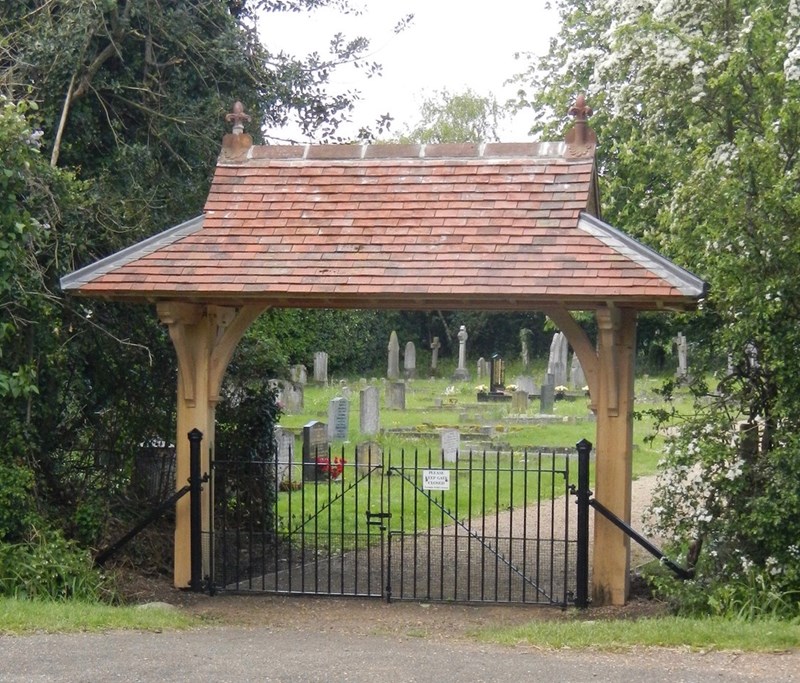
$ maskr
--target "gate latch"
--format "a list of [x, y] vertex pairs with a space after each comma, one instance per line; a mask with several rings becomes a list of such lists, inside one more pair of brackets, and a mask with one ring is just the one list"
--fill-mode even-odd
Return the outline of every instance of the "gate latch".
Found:
[[367, 520], [367, 524], [373, 526], [380, 526], [382, 531], [386, 529], [382, 524], [382, 520], [391, 518], [391, 513], [385, 512], [372, 512], [368, 510], [365, 513]]

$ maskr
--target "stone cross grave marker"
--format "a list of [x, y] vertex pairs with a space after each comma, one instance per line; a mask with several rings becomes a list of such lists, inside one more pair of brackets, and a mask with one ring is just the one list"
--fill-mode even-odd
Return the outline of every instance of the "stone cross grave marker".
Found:
[[444, 460], [447, 462], [454, 462], [458, 460], [460, 449], [460, 431], [457, 429], [443, 429], [440, 436], [441, 440], [441, 448]]
[[410, 341], [405, 345], [404, 358], [404, 375], [406, 379], [411, 379], [416, 377], [416, 354], [414, 342]]
[[379, 391], [377, 387], [370, 386], [360, 391], [360, 433], [366, 435], [375, 435], [379, 432], [380, 426], [380, 414], [379, 410], [380, 396]]
[[317, 458], [329, 458], [329, 451], [328, 430], [326, 424], [318, 421], [309, 421], [303, 428], [303, 446], [302, 450], [303, 460], [303, 481], [315, 482], [324, 477], [320, 469], [317, 465]]
[[328, 415], [328, 439], [331, 441], [346, 441], [348, 437], [350, 404], [348, 399], [344, 397], [335, 397], [329, 402]]
[[325, 352], [315, 352], [314, 357], [314, 381], [320, 384], [327, 384], [328, 380], [328, 354]]
[[431, 350], [431, 374], [436, 376], [438, 367], [438, 355], [441, 344], [438, 336], [435, 336], [430, 346]]
[[399, 364], [399, 344], [397, 335], [395, 331], [391, 331], [388, 347], [388, 360], [387, 379], [394, 380], [398, 379], [400, 377]]
[[457, 336], [459, 341], [458, 362], [458, 366], [453, 376], [453, 379], [458, 380], [469, 380], [469, 373], [466, 367], [466, 343], [468, 339], [468, 334], [465, 325], [461, 325]]

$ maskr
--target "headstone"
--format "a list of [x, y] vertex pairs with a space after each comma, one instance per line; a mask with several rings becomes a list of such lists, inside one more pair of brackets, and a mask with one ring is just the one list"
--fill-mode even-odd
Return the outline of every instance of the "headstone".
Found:
[[555, 398], [555, 384], [551, 383], [546, 383], [541, 386], [540, 403], [540, 414], [546, 415], [553, 414]]
[[455, 462], [458, 458], [460, 450], [460, 431], [457, 429], [445, 429], [441, 431], [441, 448], [444, 460], [447, 462]]
[[307, 369], [305, 365], [301, 364], [297, 364], [290, 367], [290, 373], [291, 381], [297, 384], [303, 385], [307, 384]]
[[395, 331], [392, 331], [390, 337], [388, 348], [388, 361], [387, 378], [394, 381], [400, 377], [399, 364], [399, 344], [397, 335]]
[[360, 433], [366, 435], [376, 435], [379, 431], [380, 425], [379, 402], [379, 390], [375, 387], [370, 386], [360, 391]]
[[309, 421], [303, 428], [303, 461], [302, 465], [303, 471], [303, 480], [314, 482], [324, 477], [317, 463], [317, 459], [329, 459], [329, 445], [327, 424], [317, 421]]
[[529, 395], [534, 395], [536, 392], [535, 382], [533, 377], [527, 376], [517, 376], [514, 382], [518, 390], [524, 391]]
[[494, 354], [491, 359], [490, 364], [490, 392], [501, 392], [505, 389], [504, 368], [504, 361], [498, 354]]
[[331, 441], [346, 441], [348, 437], [349, 423], [349, 410], [350, 406], [348, 398], [342, 397], [335, 397], [329, 402], [328, 415], [328, 439]]
[[406, 386], [404, 382], [392, 382], [387, 383], [385, 400], [387, 409], [398, 410], [405, 410], [406, 406], [406, 402], [405, 398], [406, 394]]
[[357, 445], [356, 450], [356, 465], [359, 475], [369, 475], [374, 471], [379, 470], [382, 464], [382, 450], [379, 444], [373, 441], [367, 441]]
[[586, 378], [579, 360], [577, 354], [573, 352], [571, 360], [570, 373], [570, 381], [573, 388], [581, 390], [586, 386]]
[[435, 336], [430, 346], [431, 350], [431, 374], [436, 376], [438, 371], [438, 354], [441, 344], [438, 336]]
[[483, 379], [485, 377], [489, 374], [488, 365], [486, 361], [483, 357], [480, 357], [477, 362], [477, 376], [479, 380]]
[[328, 380], [328, 354], [325, 352], [316, 352], [314, 355], [314, 381], [320, 384], [327, 384]]
[[284, 398], [285, 400], [284, 409], [287, 414], [298, 414], [303, 412], [304, 406], [304, 388], [302, 384], [297, 384], [290, 382], [286, 382], [284, 386]]
[[554, 375], [554, 382], [556, 386], [566, 386], [567, 380], [568, 344], [566, 337], [561, 331], [555, 334], [551, 343], [547, 372]]
[[468, 339], [468, 336], [465, 325], [461, 325], [457, 336], [459, 341], [458, 366], [454, 374], [453, 379], [460, 380], [469, 380], [469, 374], [466, 368], [466, 343]]
[[680, 378], [686, 378], [688, 374], [688, 350], [687, 339], [681, 332], [673, 339], [677, 349], [678, 362], [677, 377]]
[[512, 395], [511, 414], [523, 414], [527, 413], [528, 407], [528, 391], [517, 389]]
[[532, 333], [530, 329], [524, 328], [520, 330], [521, 358], [523, 369], [528, 369], [530, 362], [529, 355], [532, 338]]
[[293, 469], [294, 463], [294, 434], [290, 431], [281, 427], [276, 427], [274, 434], [276, 450], [276, 465], [277, 481], [279, 486], [294, 479]]
[[404, 375], [406, 379], [416, 378], [416, 354], [414, 342], [409, 341], [405, 346], [404, 357]]

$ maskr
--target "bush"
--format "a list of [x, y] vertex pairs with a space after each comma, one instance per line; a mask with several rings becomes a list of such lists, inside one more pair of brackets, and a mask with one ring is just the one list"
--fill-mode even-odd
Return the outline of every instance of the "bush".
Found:
[[110, 579], [94, 569], [90, 553], [72, 541], [66, 540], [59, 531], [47, 531], [33, 530], [25, 543], [0, 543], [0, 595], [7, 597], [35, 599], [60, 600], [111, 601], [115, 594]]

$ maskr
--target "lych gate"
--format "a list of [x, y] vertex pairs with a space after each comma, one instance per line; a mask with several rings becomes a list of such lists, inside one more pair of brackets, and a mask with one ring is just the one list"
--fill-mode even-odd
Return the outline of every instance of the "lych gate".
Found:
[[[177, 481], [186, 482], [189, 474], [189, 443], [184, 436], [195, 427], [205, 434], [202, 469], [209, 472], [214, 446], [215, 409], [224, 372], [239, 340], [256, 317], [269, 307], [341, 308], [419, 310], [544, 311], [566, 335], [584, 370], [597, 420], [595, 498], [623, 520], [630, 521], [633, 393], [636, 317], [639, 310], [683, 310], [693, 307], [704, 294], [706, 283], [600, 220], [594, 134], [585, 122], [590, 111], [581, 98], [571, 112], [577, 119], [565, 142], [419, 145], [254, 146], [250, 137], [239, 131], [226, 135], [203, 215], [62, 278], [62, 289], [75, 295], [155, 303], [161, 321], [168, 326], [178, 358], [177, 445]], [[629, 541], [623, 533], [600, 515], [595, 519], [592, 591], [595, 604], [623, 604], [628, 593]], [[184, 588], [190, 579], [189, 502], [185, 498], [176, 505], [174, 584]], [[570, 312], [593, 311], [599, 332], [595, 346]], [[210, 519], [206, 492], [203, 519]]]

